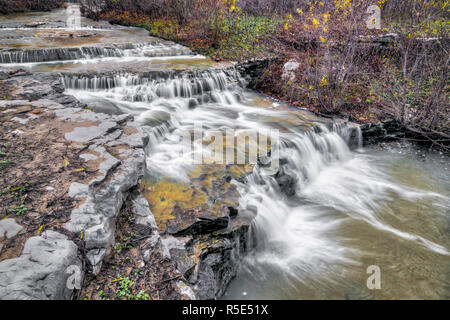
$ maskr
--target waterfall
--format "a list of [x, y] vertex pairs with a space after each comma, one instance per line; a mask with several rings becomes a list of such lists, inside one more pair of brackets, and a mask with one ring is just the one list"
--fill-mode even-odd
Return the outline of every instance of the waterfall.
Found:
[[124, 57], [162, 57], [188, 55], [194, 54], [187, 48], [177, 44], [163, 44], [156, 42], [140, 43], [134, 44], [130, 43], [118, 44], [114, 44], [107, 46], [78, 47], [35, 49], [25, 49], [21, 50], [13, 49], [5, 49], [0, 51], [0, 64], [12, 64], [33, 63], [59, 61], [77, 60], [99, 58]]
[[[268, 261], [283, 264], [286, 269], [294, 268], [293, 274], [299, 274], [297, 259], [303, 259], [296, 252], [300, 246], [305, 248], [305, 237], [312, 237], [306, 243], [320, 243], [321, 248], [326, 247], [316, 256], [318, 260], [307, 267], [312, 268], [315, 263], [347, 262], [346, 249], [333, 242], [328, 243], [322, 234], [338, 223], [335, 219], [308, 229], [308, 233], [300, 232], [305, 219], [320, 217], [322, 211], [333, 210], [345, 215], [341, 219], [360, 219], [381, 230], [393, 233], [404, 239], [413, 241], [441, 254], [449, 254], [444, 247], [417, 235], [394, 228], [377, 217], [378, 202], [382, 202], [388, 192], [396, 193], [403, 197], [435, 197], [435, 194], [426, 194], [395, 185], [362, 154], [357, 151], [363, 146], [360, 127], [341, 121], [327, 122], [315, 122], [309, 129], [300, 131], [294, 126], [288, 125], [288, 132], [282, 132], [278, 143], [281, 166], [275, 175], [263, 175], [256, 171], [249, 177], [246, 185], [241, 185], [243, 211], [249, 206], [258, 208], [252, 229], [258, 239], [256, 247], [268, 249], [273, 247], [289, 254], [269, 255]], [[245, 84], [239, 73], [233, 68], [186, 72], [120, 73], [97, 75], [63, 75], [62, 80], [69, 92], [85, 98], [88, 91], [92, 97], [102, 98], [123, 103], [127, 111], [135, 113], [138, 120], [145, 124], [150, 136], [152, 151], [147, 165], [162, 174], [186, 180], [188, 170], [192, 167], [185, 158], [179, 158], [180, 151], [184, 146], [180, 145], [179, 138], [183, 133], [194, 129], [196, 121], [203, 121], [210, 131], [240, 128], [258, 131], [269, 128], [273, 125], [260, 120], [283, 115], [277, 110], [256, 109], [247, 105], [242, 90]], [[336, 174], [341, 178], [337, 180], [327, 174]], [[333, 182], [337, 183], [332, 190], [327, 186]], [[286, 221], [292, 221], [289, 225], [285, 226]]]
[[[73, 95], [91, 111], [112, 114], [133, 114], [136, 127], [148, 134], [146, 157], [148, 180], [186, 186], [183, 190], [208, 194], [202, 202], [207, 205], [230, 201], [234, 206], [228, 220], [233, 228], [242, 220], [251, 221], [249, 242], [239, 236], [226, 238], [236, 244], [229, 257], [234, 267], [244, 253], [239, 274], [229, 288], [229, 297], [236, 299], [247, 298], [292, 299], [397, 298], [448, 297], [448, 281], [442, 280], [448, 272], [449, 216], [450, 205], [448, 164], [441, 160], [415, 159], [412, 151], [397, 153], [395, 147], [363, 148], [363, 138], [359, 126], [343, 120], [321, 118], [307, 111], [247, 89], [245, 78], [231, 64], [214, 62], [179, 44], [150, 37], [147, 30], [114, 25], [86, 20], [86, 25], [66, 29], [66, 13], [62, 10], [47, 21], [46, 14], [35, 13], [50, 27], [24, 28], [29, 18], [2, 22], [0, 28], [0, 67], [6, 71], [22, 69], [38, 72], [50, 72], [59, 77], [68, 95]], [[216, 148], [251, 157], [246, 151], [247, 141], [238, 146], [241, 135], [250, 139], [253, 132], [259, 139], [276, 130], [277, 135], [270, 137], [270, 146], [257, 155], [256, 161], [239, 166], [235, 163], [210, 164], [203, 160], [212, 158]], [[382, 271], [382, 290], [370, 291], [366, 286], [367, 266], [378, 265]], [[184, 198], [174, 189], [173, 195], [161, 196], [161, 207], [173, 202], [179, 205], [177, 197]], [[231, 200], [222, 194], [223, 180], [233, 192]], [[193, 235], [192, 242], [201, 250], [202, 240]], [[186, 212], [191, 210], [189, 197], [183, 205]], [[120, 139], [134, 139], [124, 131]], [[18, 72], [14, 76], [23, 77], [23, 72]], [[203, 134], [197, 136], [199, 126]], [[239, 197], [239, 211], [235, 208]], [[192, 159], [202, 159], [200, 164]]]

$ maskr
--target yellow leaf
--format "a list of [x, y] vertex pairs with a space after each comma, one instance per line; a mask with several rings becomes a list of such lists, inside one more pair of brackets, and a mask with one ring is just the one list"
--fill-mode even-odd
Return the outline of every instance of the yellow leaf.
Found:
[[78, 169], [74, 170], [77, 172], [83, 171], [86, 169], [83, 168]]
[[66, 159], [64, 159], [64, 164], [66, 168], [68, 165], [70, 165], [70, 162]]
[[37, 233], [39, 236], [41, 234], [43, 227], [43, 225], [41, 225], [38, 230]]
[[317, 19], [315, 18], [313, 18], [312, 21], [314, 27], [318, 27], [319, 25], [319, 23]]

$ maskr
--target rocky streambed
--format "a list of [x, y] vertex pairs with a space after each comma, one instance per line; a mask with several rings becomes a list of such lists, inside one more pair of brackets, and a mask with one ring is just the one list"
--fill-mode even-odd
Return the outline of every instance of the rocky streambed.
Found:
[[[229, 183], [229, 177], [242, 173], [224, 171], [208, 181], [210, 192], [220, 193], [235, 192], [226, 204], [218, 202], [211, 210], [204, 208], [207, 199], [202, 197], [195, 208], [195, 191], [174, 183], [160, 182], [152, 189], [145, 183], [138, 187], [146, 172], [146, 149], [150, 137], [141, 126], [136, 124], [132, 115], [109, 115], [88, 110], [74, 97], [63, 94], [64, 89], [60, 76], [19, 71], [13, 74], [2, 73], [2, 94], [6, 99], [0, 103], [2, 126], [2, 152], [13, 162], [1, 170], [4, 185], [17, 185], [14, 179], [23, 183], [24, 189], [33, 187], [32, 201], [23, 201], [30, 210], [17, 215], [3, 211], [0, 227], [7, 240], [2, 241], [2, 260], [0, 264], [0, 294], [2, 299], [69, 299], [73, 293], [66, 285], [75, 265], [81, 278], [108, 274], [103, 262], [120, 249], [122, 239], [115, 238], [121, 212], [129, 212], [128, 232], [134, 251], [133, 265], [144, 275], [150, 272], [141, 289], [164, 285], [157, 292], [160, 298], [190, 298], [211, 299], [221, 295], [231, 279], [235, 276], [240, 256], [247, 250], [249, 219], [237, 217], [238, 193]], [[166, 202], [182, 193], [186, 202], [175, 201], [163, 209], [176, 217], [170, 219], [166, 231], [163, 226], [163, 212], [159, 217], [159, 229], [145, 196], [148, 192], [150, 201]], [[33, 147], [33, 153], [22, 157], [12, 154], [17, 143], [24, 149]], [[11, 188], [1, 192], [7, 200], [15, 201], [5, 196], [14, 192]], [[91, 282], [85, 279], [85, 285], [88, 289]], [[126, 271], [119, 267], [114, 273]], [[64, 203], [59, 202], [61, 198], [67, 199]], [[168, 199], [160, 199], [163, 193]], [[204, 184], [199, 174], [199, 183]], [[170, 274], [169, 280], [163, 277]], [[34, 171], [30, 175], [26, 170]], [[151, 270], [156, 265], [158, 270]]]
[[[144, 66], [153, 76], [130, 76], [141, 79], [164, 81], [174, 77], [165, 65], [168, 58], [175, 57], [171, 70], [209, 67], [211, 62], [204, 63], [205, 58], [193, 55], [188, 48], [150, 37], [142, 29], [115, 27], [81, 18], [87, 26], [76, 30], [66, 28], [64, 9], [32, 15], [41, 22], [31, 26], [25, 15], [3, 16], [0, 44], [1, 81], [2, 161], [2, 189], [0, 265], [0, 298], [5, 299], [46, 299], [99, 298], [99, 287], [105, 298], [119, 298], [117, 287], [127, 278], [134, 284], [123, 297], [153, 299], [213, 299], [221, 295], [237, 270], [240, 256], [247, 250], [247, 235], [250, 219], [237, 216], [239, 194], [230, 183], [231, 177], [242, 178], [245, 170], [221, 167], [204, 173], [199, 171], [194, 185], [148, 179], [147, 159], [155, 133], [151, 126], [143, 127], [136, 117], [106, 100], [81, 102], [75, 97], [65, 94], [66, 88], [83, 90], [112, 89], [107, 83], [123, 84], [109, 80], [123, 78], [120, 72], [135, 72]], [[200, 81], [198, 85], [206, 92], [205, 100], [213, 89]], [[150, 121], [156, 126], [166, 120], [155, 116]], [[191, 99], [192, 107], [199, 103]]]
[[[447, 282], [442, 276], [448, 264], [448, 180], [443, 166], [429, 168], [402, 155], [385, 154], [382, 150], [363, 148], [363, 133], [368, 142], [391, 138], [381, 126], [363, 128], [340, 120], [325, 119], [247, 89], [247, 79], [239, 72], [253, 65], [218, 64], [177, 44], [150, 37], [141, 29], [116, 26], [81, 18], [82, 26], [75, 29], [65, 27], [65, 10], [56, 10], [49, 13], [33, 13], [34, 25], [29, 25], [29, 15], [4, 16], [0, 21], [0, 117], [1, 125], [0, 156], [0, 299], [128, 299], [305, 298], [391, 298], [444, 297]], [[385, 291], [375, 292], [366, 287], [366, 266], [374, 264], [390, 271]], [[253, 133], [266, 145], [254, 153], [247, 148]], [[229, 162], [216, 161], [216, 151], [233, 154]], [[403, 281], [412, 284], [398, 291], [394, 284]], [[271, 159], [278, 160], [276, 170], [270, 172]], [[404, 271], [404, 258], [410, 266]], [[191, 162], [200, 155], [202, 162]]]

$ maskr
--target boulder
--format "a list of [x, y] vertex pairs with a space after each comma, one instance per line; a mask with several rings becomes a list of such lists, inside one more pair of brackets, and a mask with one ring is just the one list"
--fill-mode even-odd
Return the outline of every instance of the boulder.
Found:
[[26, 299], [50, 300], [70, 299], [74, 289], [78, 287], [81, 283], [83, 273], [81, 262], [78, 257], [78, 247], [64, 235], [53, 231], [46, 231], [42, 235], [29, 238], [26, 242], [21, 256], [17, 258], [5, 260], [0, 263], [0, 299], [4, 300], [7, 299], [21, 300]]
[[289, 60], [288, 62], [283, 65], [283, 68], [282, 79], [286, 81], [291, 81], [295, 80], [295, 71], [298, 70], [298, 69], [300, 65], [296, 60]]
[[4, 219], [0, 221], [0, 238], [4, 237], [5, 235], [8, 239], [12, 238], [18, 234], [23, 228], [23, 227], [16, 223], [14, 219], [8, 218], [9, 219]]

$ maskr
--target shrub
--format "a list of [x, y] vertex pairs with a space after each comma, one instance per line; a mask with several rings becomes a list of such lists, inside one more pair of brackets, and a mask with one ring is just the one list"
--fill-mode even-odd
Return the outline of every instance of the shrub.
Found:
[[64, 2], [60, 0], [0, 0], [0, 13], [7, 14], [16, 12], [35, 11], [46, 11], [61, 7]]

